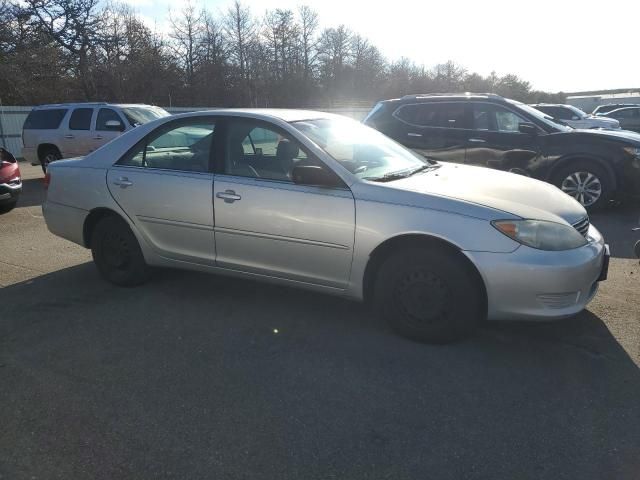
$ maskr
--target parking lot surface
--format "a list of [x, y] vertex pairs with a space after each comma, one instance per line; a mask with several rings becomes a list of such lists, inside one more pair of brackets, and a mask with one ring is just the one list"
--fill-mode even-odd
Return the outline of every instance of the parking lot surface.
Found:
[[21, 165], [26, 184], [18, 208], [0, 217], [0, 479], [240, 478], [345, 479], [349, 478], [526, 479], [638, 479], [640, 473], [640, 269], [631, 247], [640, 234], [630, 229], [640, 224], [640, 206], [627, 204], [591, 217], [613, 248], [609, 277], [586, 312], [567, 320], [543, 324], [491, 323], [473, 339], [447, 346], [426, 346], [397, 337], [360, 304], [302, 291], [190, 272], [157, 271], [149, 284], [133, 289], [116, 288], [99, 279], [88, 251], [48, 233], [40, 210], [43, 194], [40, 168]]

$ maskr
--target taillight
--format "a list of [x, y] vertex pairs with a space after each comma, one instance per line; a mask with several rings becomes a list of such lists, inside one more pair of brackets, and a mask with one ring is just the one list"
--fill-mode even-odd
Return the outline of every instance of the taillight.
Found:
[[43, 184], [45, 190], [48, 189], [49, 186], [51, 182], [51, 177], [50, 173], [47, 172], [45, 175]]

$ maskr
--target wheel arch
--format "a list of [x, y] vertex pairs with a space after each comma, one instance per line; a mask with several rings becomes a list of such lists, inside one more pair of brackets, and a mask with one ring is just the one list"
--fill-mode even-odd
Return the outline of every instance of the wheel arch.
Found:
[[377, 274], [384, 261], [397, 251], [404, 248], [438, 248], [452, 253], [459, 257], [467, 267], [469, 272], [480, 289], [483, 302], [483, 307], [486, 315], [488, 304], [487, 290], [484, 279], [476, 266], [462, 251], [459, 247], [444, 239], [426, 234], [403, 234], [387, 239], [375, 248], [371, 253], [365, 269], [363, 281], [363, 298], [365, 303], [369, 304], [372, 298]]
[[45, 152], [50, 149], [54, 149], [58, 151], [57, 152], [61, 154], [61, 152], [60, 148], [56, 145], [52, 143], [42, 143], [38, 145], [37, 150], [38, 159], [41, 160]]
[[83, 226], [83, 243], [86, 248], [91, 248], [91, 236], [95, 227], [100, 220], [108, 216], [114, 216], [120, 218], [126, 222], [126, 219], [122, 217], [122, 215], [111, 209], [106, 207], [97, 207], [90, 211], [90, 212], [85, 219]]
[[545, 180], [551, 183], [556, 173], [561, 169], [573, 163], [584, 162], [592, 162], [603, 168], [607, 173], [611, 182], [614, 192], [617, 188], [619, 182], [615, 171], [611, 165], [603, 159], [599, 157], [587, 154], [576, 154], [563, 157], [557, 160], [550, 169], [547, 174]]

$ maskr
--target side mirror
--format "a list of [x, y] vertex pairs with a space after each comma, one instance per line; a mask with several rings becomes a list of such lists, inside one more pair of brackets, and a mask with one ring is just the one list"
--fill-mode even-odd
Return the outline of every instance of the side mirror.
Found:
[[527, 123], [529, 122], [525, 123], [519, 123], [518, 128], [519, 132], [522, 133], [532, 135], [534, 136], [538, 134], [538, 128], [532, 123]]
[[338, 182], [334, 174], [319, 166], [315, 165], [296, 165], [292, 171], [292, 179], [294, 183], [298, 184], [316, 186], [322, 186], [329, 187], [336, 186]]
[[108, 120], [105, 124], [106, 129], [110, 131], [120, 131], [120, 132], [124, 131], [124, 126], [121, 121], [115, 120]]

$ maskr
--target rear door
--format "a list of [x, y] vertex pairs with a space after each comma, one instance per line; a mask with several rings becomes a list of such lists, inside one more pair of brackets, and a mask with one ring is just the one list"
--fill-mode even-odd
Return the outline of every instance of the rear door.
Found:
[[98, 109], [96, 117], [94, 133], [92, 137], [93, 143], [93, 148], [96, 149], [107, 143], [120, 135], [125, 129], [125, 121], [115, 109], [107, 107], [103, 107]]
[[212, 266], [215, 262], [212, 193], [213, 174], [210, 167], [214, 154], [215, 120], [211, 117], [190, 117], [166, 123], [151, 133], [124, 156], [108, 171], [107, 178], [108, 187], [114, 198], [133, 222], [151, 247], [162, 257]]
[[462, 100], [457, 102], [428, 102], [402, 105], [392, 114], [396, 119], [394, 128], [399, 130], [391, 136], [402, 144], [425, 156], [436, 160], [463, 163], [465, 158], [465, 149], [468, 127], [469, 129], [467, 102]]
[[473, 129], [468, 131], [466, 155], [466, 163], [481, 166], [522, 173], [522, 170], [528, 171], [531, 162], [537, 157], [539, 150], [537, 136], [519, 132], [519, 123], [531, 123], [515, 112], [502, 106], [486, 102], [473, 102], [472, 106], [473, 118]]
[[86, 155], [95, 149], [93, 137], [92, 126], [94, 111], [94, 107], [77, 107], [69, 114], [67, 124], [63, 130], [63, 137], [61, 141], [61, 154], [66, 158]]

